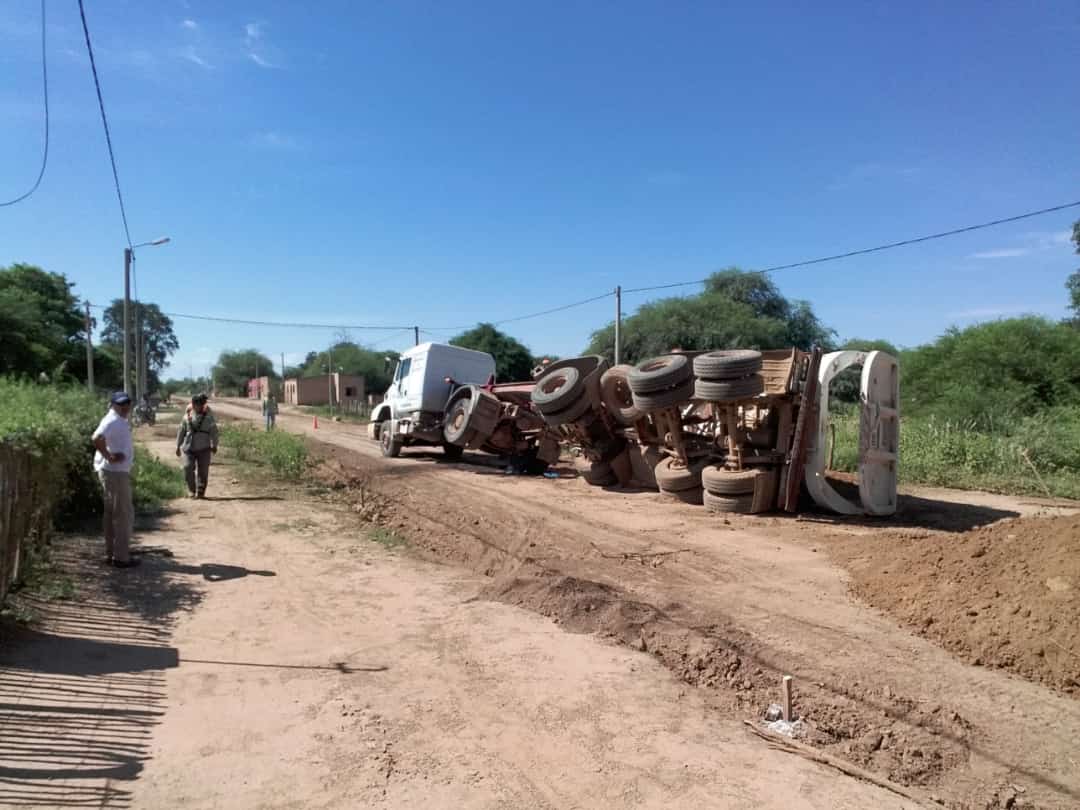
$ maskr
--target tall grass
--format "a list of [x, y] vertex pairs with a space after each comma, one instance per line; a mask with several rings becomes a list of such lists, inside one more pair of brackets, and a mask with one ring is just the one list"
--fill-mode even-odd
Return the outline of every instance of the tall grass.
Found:
[[221, 447], [241, 461], [264, 466], [275, 476], [288, 479], [298, 479], [306, 469], [307, 449], [302, 438], [282, 430], [266, 431], [250, 425], [225, 424], [221, 426]]
[[132, 484], [134, 505], [136, 512], [147, 514], [160, 510], [166, 501], [182, 497], [187, 492], [183, 472], [176, 465], [163, 462], [142, 447], [137, 445], [135, 449], [134, 463], [132, 469]]
[[[975, 424], [944, 421], [933, 416], [904, 417], [901, 421], [899, 475], [900, 482], [992, 491], [1013, 494], [1049, 494], [1060, 497], [1080, 498], [1080, 408], [1063, 408], [1048, 409], [1037, 415], [1010, 420], [1000, 419], [993, 429], [978, 429]], [[833, 468], [853, 472], [857, 463], [859, 422], [857, 409], [848, 409], [834, 415]]]

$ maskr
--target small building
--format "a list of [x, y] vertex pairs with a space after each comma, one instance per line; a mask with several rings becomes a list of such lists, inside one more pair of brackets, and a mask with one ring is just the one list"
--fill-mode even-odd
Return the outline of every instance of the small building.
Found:
[[359, 407], [353, 403], [363, 403], [365, 399], [365, 384], [363, 376], [336, 373], [329, 375], [285, 379], [283, 400], [286, 404], [299, 405], [326, 405], [332, 401], [335, 406], [350, 407]]
[[269, 376], [264, 376], [256, 378], [249, 379], [247, 389], [247, 397], [254, 399], [261, 399], [268, 395], [271, 391], [271, 382]]

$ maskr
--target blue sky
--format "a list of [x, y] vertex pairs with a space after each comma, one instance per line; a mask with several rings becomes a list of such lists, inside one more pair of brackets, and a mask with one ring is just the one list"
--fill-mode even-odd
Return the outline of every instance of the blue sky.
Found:
[[[672, 3], [164, 2], [86, 0], [134, 241], [170, 235], [172, 244], [139, 251], [138, 291], [168, 311], [257, 319], [410, 326], [432, 329], [514, 317], [611, 290], [699, 278], [723, 266], [761, 267], [858, 248], [1080, 199], [1080, 7], [1075, 2], [775, 4]], [[950, 325], [1027, 312], [1064, 315], [1064, 278], [1080, 264], [1066, 237], [1077, 209], [996, 229], [773, 276], [786, 295], [807, 299], [841, 337], [882, 337], [907, 346], [932, 339]], [[0, 211], [0, 265], [23, 260], [69, 275], [80, 295], [101, 303], [122, 294], [122, 231], [76, 5], [50, 1], [51, 154], [43, 186], [29, 201]], [[0, 16], [0, 199], [19, 194], [34, 178], [41, 147], [38, 0], [10, 0]], [[178, 321], [177, 372], [202, 371], [220, 349], [253, 346], [291, 361], [329, 342], [333, 333]], [[573, 355], [613, 314], [609, 300], [505, 326], [534, 350]], [[412, 336], [390, 331], [352, 334], [354, 338], [400, 349]], [[630, 312], [646, 298], [637, 294], [623, 303]]]

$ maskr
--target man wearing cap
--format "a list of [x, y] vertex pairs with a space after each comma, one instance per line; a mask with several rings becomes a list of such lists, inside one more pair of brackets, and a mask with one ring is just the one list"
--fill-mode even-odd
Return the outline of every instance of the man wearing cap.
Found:
[[138, 564], [139, 560], [131, 558], [129, 548], [133, 525], [133, 510], [130, 474], [134, 451], [130, 425], [128, 421], [132, 403], [128, 393], [116, 392], [111, 397], [109, 410], [91, 436], [95, 451], [93, 464], [103, 488], [104, 512], [103, 526], [107, 563], [119, 568], [128, 568]]
[[185, 455], [184, 466], [185, 477], [190, 497], [200, 499], [205, 498], [211, 455], [217, 452], [219, 437], [216, 421], [207, 404], [208, 398], [205, 393], [194, 395], [179, 427], [176, 442], [176, 456]]

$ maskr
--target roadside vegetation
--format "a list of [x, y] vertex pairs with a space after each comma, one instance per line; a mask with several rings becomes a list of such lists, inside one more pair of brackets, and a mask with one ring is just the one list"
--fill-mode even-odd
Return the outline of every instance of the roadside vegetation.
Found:
[[266, 431], [253, 425], [238, 423], [221, 424], [221, 446], [224, 452], [275, 477], [293, 480], [300, 478], [307, 467], [307, 448], [302, 438], [283, 430]]
[[[84, 528], [89, 521], [102, 513], [101, 490], [92, 468], [93, 449], [89, 438], [107, 407], [105, 400], [79, 386], [38, 384], [0, 377], [0, 445], [12, 453], [11, 458], [29, 459], [29, 474], [34, 484], [31, 501], [18, 506], [33, 513], [28, 536], [6, 538], [7, 542], [22, 543], [20, 569], [16, 589], [46, 601], [72, 596], [74, 586], [54, 568], [48, 539], [51, 530]], [[140, 446], [136, 446], [133, 485], [136, 513], [147, 514], [159, 511], [167, 500], [181, 496], [185, 490], [181, 470], [158, 460]], [[34, 618], [18, 605], [8, 609], [8, 614], [21, 622]]]

